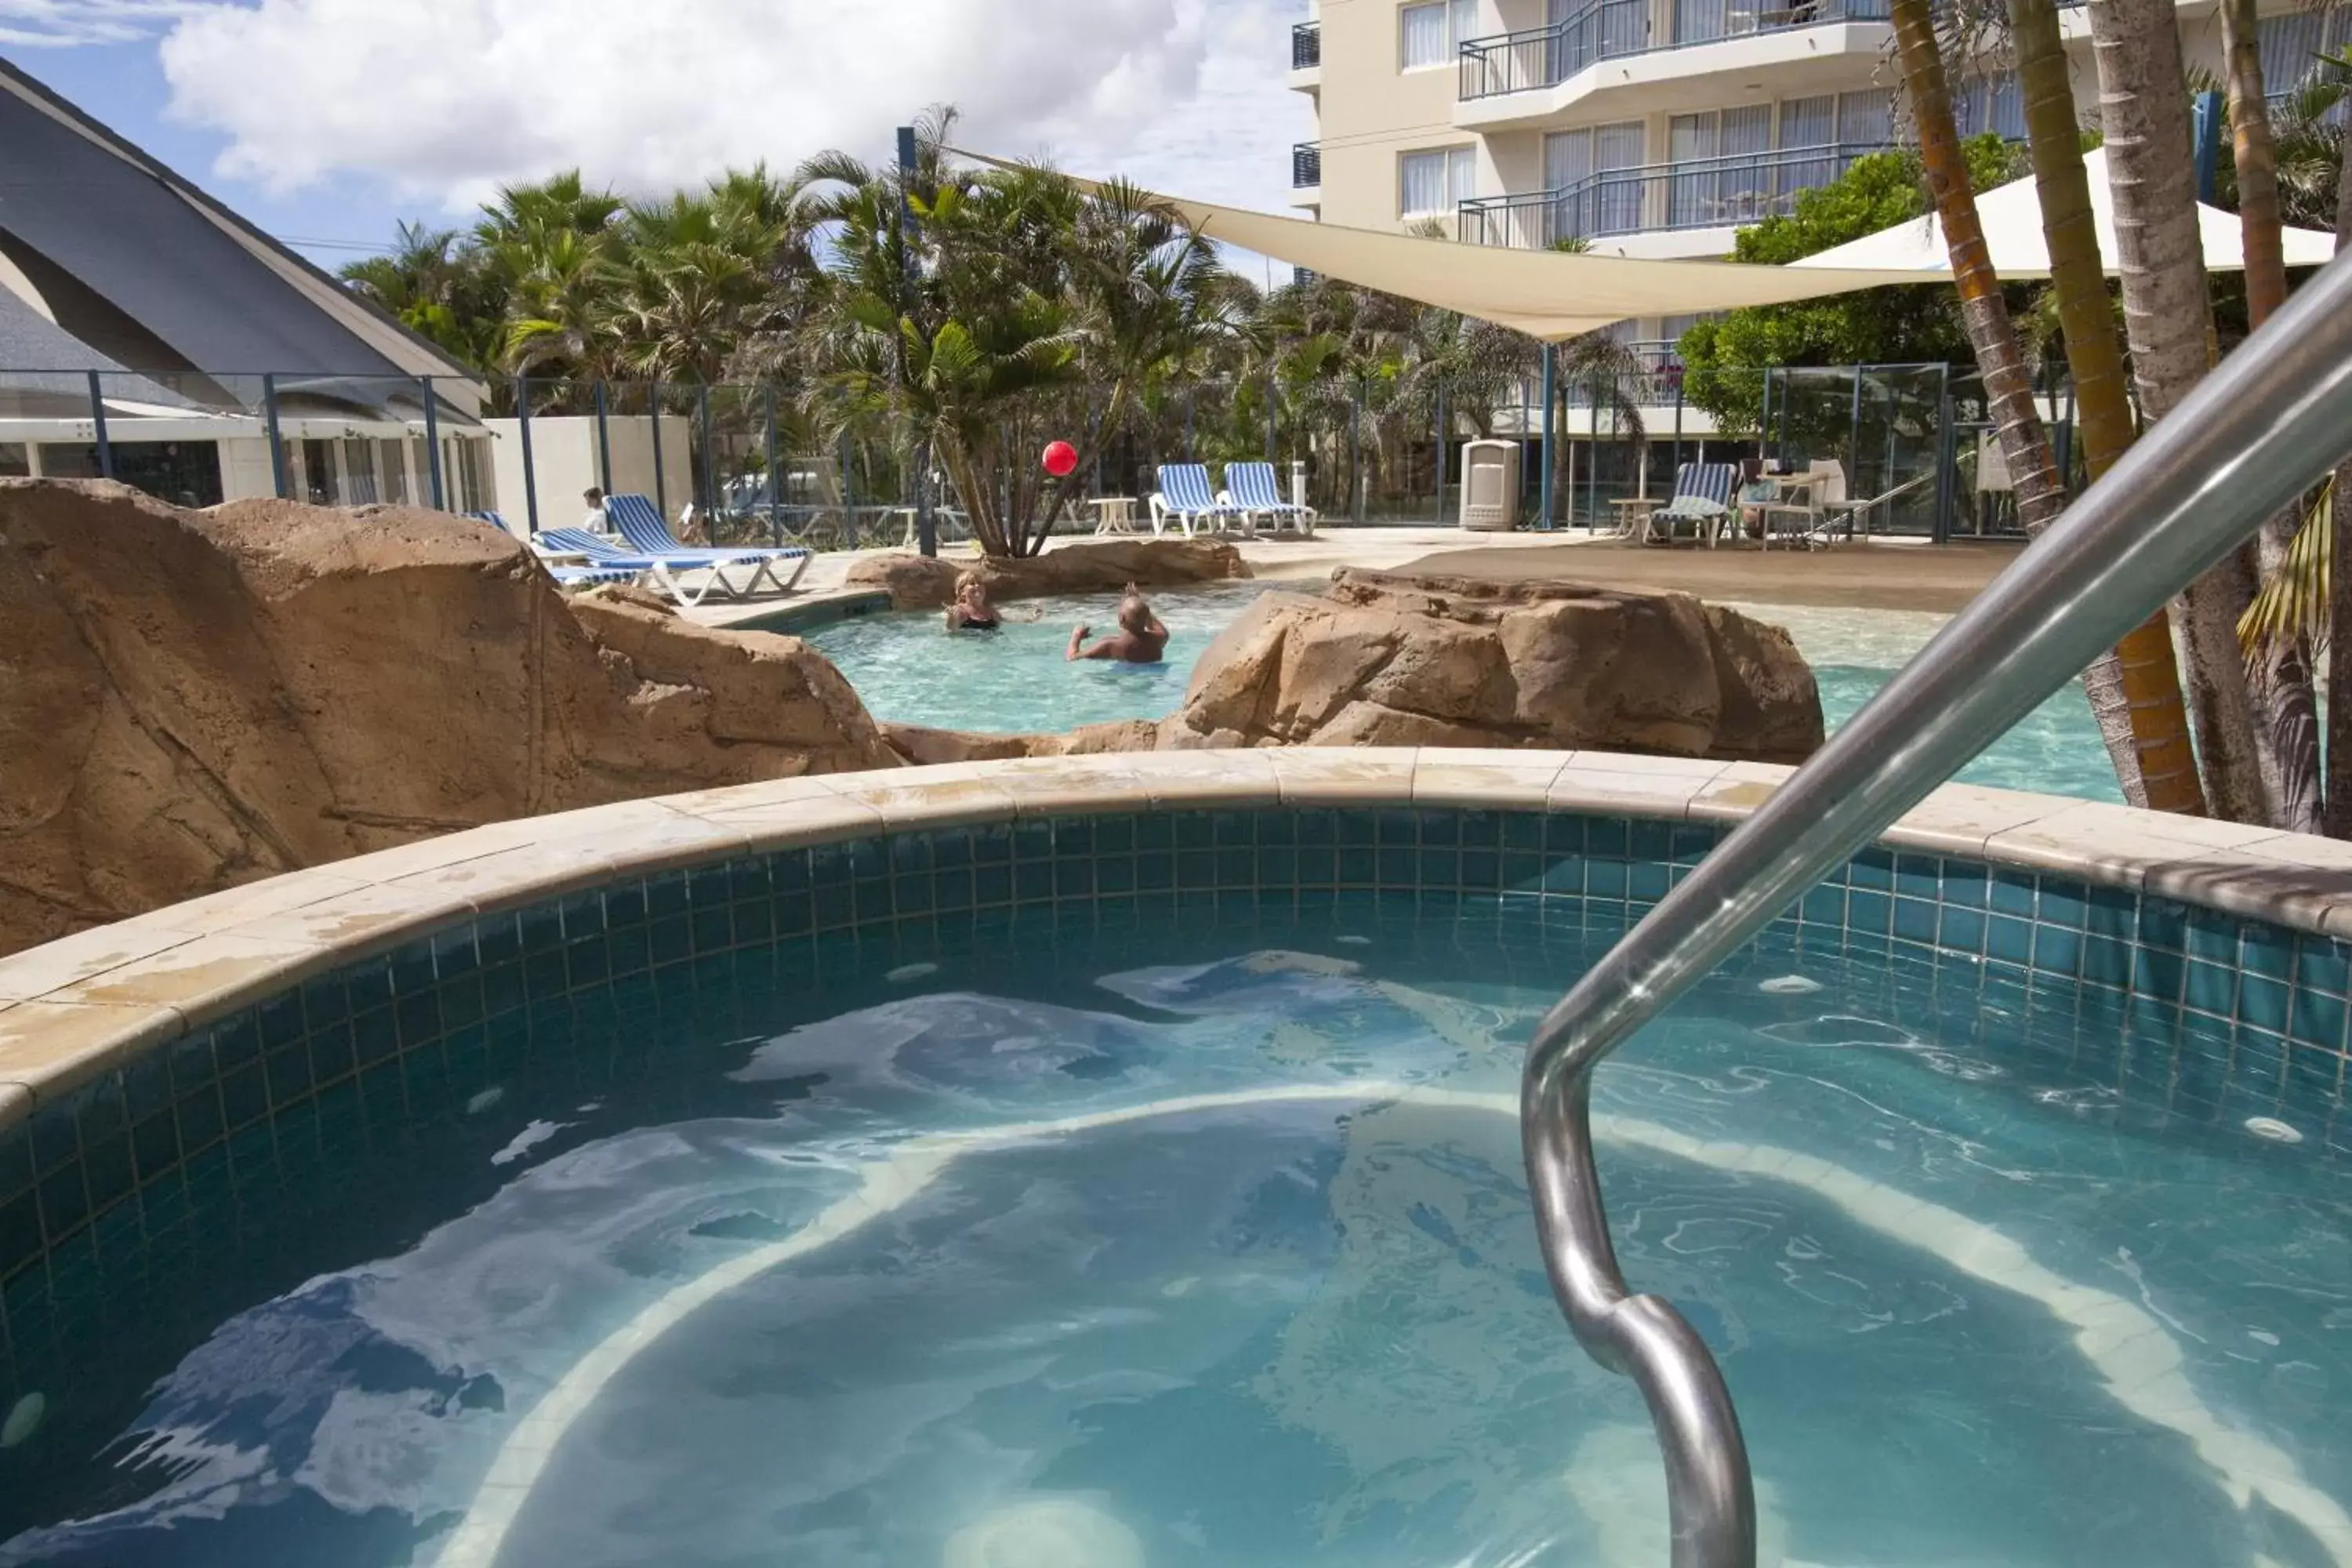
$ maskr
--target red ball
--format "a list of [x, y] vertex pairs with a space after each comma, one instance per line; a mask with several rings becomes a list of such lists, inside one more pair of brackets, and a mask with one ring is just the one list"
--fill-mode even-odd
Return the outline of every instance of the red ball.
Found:
[[1075, 447], [1066, 441], [1055, 440], [1045, 447], [1042, 458], [1043, 467], [1048, 474], [1057, 479], [1066, 477], [1075, 470], [1078, 463], [1078, 455]]

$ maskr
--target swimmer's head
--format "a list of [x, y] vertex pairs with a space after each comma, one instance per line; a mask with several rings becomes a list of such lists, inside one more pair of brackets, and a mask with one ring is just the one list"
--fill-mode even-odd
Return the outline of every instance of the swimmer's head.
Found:
[[1117, 617], [1118, 625], [1127, 632], [1139, 635], [1148, 631], [1152, 622], [1152, 615], [1147, 601], [1139, 595], [1131, 594], [1120, 602]]
[[956, 597], [960, 600], [974, 597], [985, 597], [987, 584], [979, 573], [972, 571], [965, 571], [959, 575], [955, 583]]

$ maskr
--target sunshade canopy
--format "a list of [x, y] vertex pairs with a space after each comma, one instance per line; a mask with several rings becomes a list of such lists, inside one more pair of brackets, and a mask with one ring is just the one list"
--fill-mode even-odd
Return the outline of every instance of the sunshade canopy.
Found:
[[[1200, 234], [1353, 284], [1495, 322], [1543, 341], [1560, 342], [1628, 320], [1779, 304], [1921, 279], [1915, 271], [1814, 268], [1803, 270], [1702, 260], [1657, 260], [1484, 247], [1280, 216], [1175, 196], [1161, 196]], [[1003, 160], [967, 153], [996, 167], [1013, 167]]]
[[[2035, 183], [2030, 175], [1979, 195], [1976, 203], [1994, 269], [2003, 279], [2047, 277], [2051, 269]], [[1841, 272], [1855, 268], [1901, 271], [1936, 277], [1950, 276], [1950, 261], [1941, 221], [1932, 216], [1904, 223], [1790, 264], [1791, 268]], [[2198, 211], [2207, 270], [2235, 271], [2244, 268], [2241, 226], [2238, 216], [2201, 204]], [[2104, 148], [2085, 154], [2092, 208], [2102, 259], [2110, 276], [2118, 271], [2118, 253]], [[2285, 263], [2291, 268], [2324, 266], [2336, 253], [2333, 235], [2289, 226], [2284, 232]]]

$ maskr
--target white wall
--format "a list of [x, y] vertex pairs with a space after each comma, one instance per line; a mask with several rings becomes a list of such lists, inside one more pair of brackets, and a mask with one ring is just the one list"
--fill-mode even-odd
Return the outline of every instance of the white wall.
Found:
[[[592, 487], [604, 488], [597, 451], [597, 419], [593, 416], [535, 416], [529, 422], [540, 527], [569, 527], [579, 523], [583, 512], [583, 492]], [[653, 496], [656, 493], [653, 453], [653, 421], [649, 416], [612, 415], [606, 420], [611, 444], [611, 490]], [[495, 487], [508, 527], [519, 532], [528, 529], [530, 515], [520, 419], [493, 417], [483, 422], [492, 435], [495, 452]], [[685, 416], [663, 417], [660, 431], [667, 516], [673, 521], [692, 499], [691, 423]]]

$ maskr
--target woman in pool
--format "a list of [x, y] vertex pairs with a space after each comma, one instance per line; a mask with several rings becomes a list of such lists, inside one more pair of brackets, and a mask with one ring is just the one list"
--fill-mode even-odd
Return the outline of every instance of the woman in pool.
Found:
[[989, 599], [985, 584], [978, 573], [966, 572], [957, 578], [955, 598], [944, 614], [946, 629], [951, 633], [960, 630], [994, 630], [1000, 627], [1003, 619]]
[[1082, 647], [1092, 629], [1083, 623], [1073, 630], [1066, 654], [1066, 660], [1108, 660], [1136, 664], [1154, 664], [1161, 662], [1169, 635], [1134, 584], [1129, 584], [1118, 611], [1119, 632], [1088, 647]]

